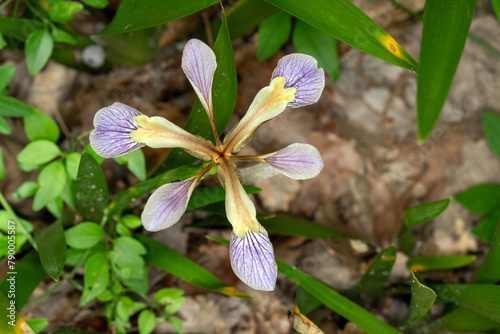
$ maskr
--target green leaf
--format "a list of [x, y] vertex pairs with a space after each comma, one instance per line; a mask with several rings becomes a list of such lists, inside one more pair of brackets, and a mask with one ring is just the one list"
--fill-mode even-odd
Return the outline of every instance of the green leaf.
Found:
[[108, 189], [105, 177], [100, 167], [93, 157], [89, 153], [84, 153], [81, 158], [78, 174], [78, 176], [75, 182], [76, 194], [76, 209], [83, 219], [87, 221], [100, 222], [103, 215], [103, 211], [108, 203], [109, 198]]
[[171, 288], [165, 288], [158, 290], [155, 294], [155, 298], [158, 303], [162, 305], [166, 305], [172, 301], [172, 300], [184, 295], [184, 290]]
[[87, 249], [92, 247], [96, 245], [103, 238], [105, 234], [101, 226], [95, 223], [89, 222], [83, 222], [73, 227], [72, 227], [65, 231], [66, 241], [69, 246], [76, 249]]
[[328, 0], [302, 1], [276, 0], [266, 0], [266, 1], [324, 32], [329, 34], [333, 37], [376, 57], [396, 65], [415, 72], [418, 64], [390, 35], [358, 8], [348, 0], [338, 0], [334, 1]]
[[48, 326], [48, 322], [46, 318], [40, 318], [36, 319], [27, 319], [26, 322], [34, 332], [36, 334], [40, 333], [42, 330]]
[[183, 306], [187, 299], [185, 299], [187, 298], [182, 296], [177, 298], [171, 300], [171, 301], [165, 308], [165, 313], [169, 314], [173, 314], [175, 313]]
[[7, 275], [0, 285], [0, 291], [8, 297], [10, 288], [10, 282], [15, 281], [16, 289], [15, 293], [16, 309], [21, 310], [35, 289], [46, 275], [46, 273], [40, 261], [39, 255], [36, 251], [32, 250], [31, 251], [18, 260], [17, 255], [16, 258], [15, 270], [16, 274], [7, 274]]
[[38, 183], [34, 181], [30, 180], [27, 180], [12, 194], [12, 198], [16, 200], [29, 197], [34, 195], [36, 192], [38, 188]]
[[132, 214], [126, 214], [120, 218], [120, 222], [122, 223], [129, 228], [134, 229], [139, 227], [142, 226], [142, 222], [140, 218]]
[[79, 305], [84, 306], [92, 301], [106, 289], [109, 283], [109, 264], [107, 260], [106, 254], [102, 253], [96, 253], [90, 257], [87, 261], [85, 265], [84, 284], [84, 289], [80, 301]]
[[9, 135], [12, 133], [12, 130], [10, 126], [4, 118], [0, 116], [0, 134]]
[[52, 27], [51, 34], [54, 42], [61, 43], [63, 43], [71, 45], [76, 45], [77, 43], [75, 37], [68, 32], [64, 30], [56, 28], [57, 27]]
[[141, 181], [146, 181], [146, 167], [145, 158], [142, 150], [136, 150], [122, 156], [113, 158], [118, 164], [126, 164], [128, 169]]
[[391, 245], [379, 254], [373, 261], [367, 270], [356, 287], [355, 291], [363, 297], [367, 297], [372, 298], [380, 295], [383, 291], [384, 286], [388, 279], [396, 259], [396, 251], [395, 246]]
[[420, 54], [417, 84], [417, 104], [418, 138], [420, 143], [428, 137], [437, 121], [448, 94], [456, 70], [465, 45], [474, 11], [476, 0], [457, 0], [452, 3], [445, 0], [426, 1], [425, 7]]
[[39, 29], [31, 32], [27, 38], [25, 47], [26, 61], [28, 69], [29, 74], [33, 76], [39, 72], [46, 64], [50, 58], [53, 50], [53, 41], [51, 36], [47, 29]]
[[334, 82], [338, 79], [340, 69], [336, 40], [326, 33], [298, 19], [295, 24], [293, 35], [293, 44], [297, 52], [304, 53], [313, 56], [318, 62], [318, 66], [324, 69], [327, 74], [329, 74]]
[[56, 281], [58, 280], [63, 270], [66, 259], [66, 243], [61, 220], [57, 220], [56, 222], [45, 228], [36, 234], [35, 237], [41, 262], [46, 272]]
[[183, 333], [183, 325], [181, 319], [177, 317], [173, 316], [169, 316], [168, 319], [168, 320], [172, 326], [177, 332], [177, 333]]
[[3, 155], [1, 147], [0, 148], [0, 180], [5, 178], [5, 168], [3, 160]]
[[38, 189], [35, 195], [33, 203], [33, 210], [37, 211], [41, 209], [61, 194], [66, 184], [66, 173], [63, 165], [61, 161], [57, 160], [44, 167], [41, 171], [38, 180]]
[[491, 243], [495, 234], [495, 231], [499, 223], [500, 217], [500, 209], [492, 213], [472, 229], [472, 233], [478, 237], [486, 242]]
[[46, 163], [62, 155], [62, 153], [58, 146], [52, 142], [47, 140], [37, 140], [30, 143], [18, 154], [17, 159], [18, 163], [22, 164], [26, 164], [41, 165]]
[[152, 311], [148, 309], [142, 311], [141, 312], [138, 317], [138, 323], [139, 333], [142, 334], [147, 334], [151, 333], [154, 329], [156, 325], [156, 317]]
[[476, 284], [441, 284], [435, 286], [435, 290], [439, 298], [446, 302], [450, 302], [468, 309], [492, 320], [500, 324], [500, 304], [498, 301], [498, 297], [500, 294], [500, 285]]
[[1, 66], [0, 67], [0, 92], [4, 90], [7, 86], [13, 77], [16, 69], [15, 66], [11, 65], [3, 65]]
[[[192, 194], [189, 200], [186, 211], [195, 209], [211, 204], [224, 201], [225, 199], [225, 189], [221, 186], [213, 186], [211, 187], [207, 187], [195, 189]], [[243, 186], [247, 194], [251, 194], [258, 193], [262, 191], [262, 189], [252, 186]]]
[[50, 11], [49, 9], [49, 14], [51, 21], [59, 23], [63, 23], [68, 21], [72, 19], [75, 13], [76, 13], [83, 9], [83, 4], [73, 1], [66, 1], [62, 2], [57, 2], [51, 6]]
[[0, 293], [0, 306], [6, 316], [5, 320], [0, 323], [0, 333], [28, 333], [26, 326], [25, 319], [21, 315], [16, 308], [16, 305], [11, 304], [12, 299], [7, 297], [4, 293]]
[[46, 207], [49, 212], [55, 217], [57, 218], [61, 218], [62, 214], [63, 206], [62, 200], [60, 196], [59, 196], [47, 203]]
[[0, 50], [4, 48], [7, 44], [2, 34], [0, 34]]
[[32, 141], [43, 139], [56, 143], [58, 141], [60, 134], [59, 128], [57, 124], [53, 119], [41, 112], [33, 108], [33, 113], [23, 119], [24, 121], [25, 133], [29, 140]]
[[123, 254], [127, 256], [136, 255], [145, 255], [146, 253], [146, 248], [138, 241], [130, 237], [122, 236], [124, 237], [119, 237], [113, 240], [114, 246], [114, 250], [118, 251]]
[[443, 270], [459, 268], [470, 264], [476, 260], [476, 255], [447, 255], [445, 256], [414, 256], [410, 257], [407, 263], [407, 267], [412, 271], [417, 271], [422, 272], [436, 270]]
[[299, 286], [297, 289], [295, 299], [295, 303], [298, 307], [300, 310], [302, 314], [306, 315], [321, 305], [323, 304], [316, 299], [316, 298]]
[[463, 206], [470, 211], [477, 214], [486, 215], [492, 213], [500, 208], [500, 185], [496, 184], [480, 184], [472, 187], [455, 195], [455, 199]]
[[434, 302], [437, 296], [433, 290], [419, 282], [419, 281], [412, 271], [411, 284], [411, 292], [410, 309], [408, 314], [402, 324], [404, 326], [406, 326], [416, 322], [417, 321], [427, 314]]
[[12, 97], [0, 95], [0, 115], [4, 116], [13, 117], [22, 117], [32, 115], [34, 108], [27, 105]]
[[406, 210], [404, 216], [404, 222], [406, 227], [410, 228], [429, 221], [438, 216], [445, 211], [449, 204], [452, 198], [448, 198], [443, 200], [427, 203], [412, 207]]
[[481, 117], [482, 125], [485, 135], [492, 150], [500, 157], [500, 116], [495, 113], [491, 112], [484, 112]]
[[450, 312], [439, 318], [428, 326], [421, 328], [421, 332], [436, 333], [440, 333], [445, 331], [458, 332], [484, 332], [499, 327], [498, 323], [463, 307], [457, 307]]
[[[221, 134], [227, 125], [233, 113], [236, 101], [237, 80], [234, 55], [226, 22], [224, 18], [213, 49], [216, 56], [217, 66], [214, 76], [212, 90], [213, 105], [215, 122], [218, 133]], [[189, 132], [203, 137], [208, 139], [213, 137], [213, 133], [207, 115], [197, 97], [184, 129]], [[160, 166], [153, 174], [155, 176], [160, 173], [178, 166], [192, 163], [198, 159], [179, 149], [174, 149]]]
[[187, 1], [165, 0], [155, 0], [143, 1], [125, 0], [121, 2], [113, 21], [99, 34], [105, 35], [108, 34], [116, 34], [144, 29], [160, 25], [199, 11], [218, 2], [217, 0], [195, 0]]
[[500, 262], [500, 224], [497, 217], [496, 221], [497, 225], [492, 238], [491, 242], [491, 246], [489, 251], [482, 263], [473, 280], [474, 283], [489, 284], [494, 284], [500, 281], [500, 266], [498, 265]]
[[145, 258], [147, 262], [193, 285], [201, 288], [219, 292], [230, 296], [247, 299], [251, 298], [244, 293], [239, 291], [234, 288], [223, 283], [212, 274], [199, 265], [188, 258], [178, 253], [164, 245], [142, 235], [136, 235], [136, 238], [146, 247], [147, 251]]
[[78, 176], [78, 172], [79, 166], [81, 159], [81, 154], [73, 152], [66, 155], [65, 160], [65, 165], [68, 175], [72, 180], [76, 180]]
[[500, 0], [491, 0], [491, 1], [493, 8], [498, 20], [500, 20]]
[[108, 6], [109, 2], [108, 0], [82, 0], [83, 3], [89, 6], [100, 9], [104, 8]]
[[289, 14], [281, 11], [260, 23], [258, 31], [259, 35], [257, 51], [257, 57], [258, 61], [265, 61], [275, 54], [287, 41], [290, 35], [292, 27], [291, 18]]
[[17, 39], [23, 40], [27, 38], [29, 34], [35, 30], [44, 26], [44, 23], [38, 20], [12, 18], [8, 17], [0, 16], [0, 34], [6, 34], [13, 35]]
[[86, 152], [92, 156], [97, 162], [100, 166], [105, 159], [97, 154], [93, 149], [90, 144], [86, 145], [85, 144], [84, 151]]

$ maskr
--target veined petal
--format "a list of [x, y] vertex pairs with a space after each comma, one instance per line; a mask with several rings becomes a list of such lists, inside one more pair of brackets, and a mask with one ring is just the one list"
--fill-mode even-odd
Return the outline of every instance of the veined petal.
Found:
[[307, 144], [296, 143], [290, 145], [283, 149], [271, 154], [262, 157], [268, 164], [276, 169], [283, 174], [293, 179], [300, 180], [312, 178], [318, 175], [322, 170], [324, 165], [320, 153], [314, 146]]
[[90, 134], [90, 143], [95, 152], [99, 155], [105, 158], [111, 158], [123, 155], [144, 146], [144, 144], [135, 141], [130, 137], [130, 133], [138, 128], [134, 120], [135, 116], [142, 115], [136, 110], [129, 106], [116, 101], [113, 105], [100, 109], [96, 114], [93, 121], [95, 129]]
[[263, 227], [258, 233], [248, 230], [242, 238], [233, 233], [230, 242], [230, 260], [232, 268], [235, 273], [244, 283], [257, 290], [272, 291], [275, 287], [277, 276], [277, 266], [275, 260], [273, 248], [267, 233]]
[[238, 172], [233, 162], [221, 158], [217, 170], [221, 182], [226, 191], [225, 204], [227, 217], [233, 228], [233, 232], [239, 237], [243, 237], [247, 231], [259, 232], [259, 224], [256, 218], [256, 211], [253, 203], [241, 184]]
[[184, 49], [181, 66], [183, 70], [194, 89], [203, 106], [208, 113], [209, 119], [213, 120], [212, 93], [212, 89], [213, 77], [217, 66], [215, 54], [209, 46], [197, 39], [190, 39], [187, 43]]
[[228, 151], [233, 153], [239, 151], [251, 138], [257, 129], [264, 123], [275, 117], [285, 110], [287, 104], [295, 99], [295, 88], [285, 88], [285, 79], [282, 77], [277, 77], [272, 80], [269, 86], [263, 88], [257, 94], [244, 117], [240, 121], [230, 132], [226, 137], [223, 143]]
[[291, 87], [296, 88], [295, 99], [287, 104], [288, 107], [296, 107], [308, 105], [317, 102], [324, 88], [325, 82], [325, 78], [323, 69], [318, 69], [316, 59], [308, 55], [296, 53], [288, 55], [280, 59], [273, 73], [272, 78], [280, 77], [284, 77], [286, 81], [285, 88]]
[[156, 231], [168, 228], [180, 220], [186, 209], [191, 194], [200, 178], [198, 177], [195, 177], [182, 181], [170, 183], [162, 186], [155, 191], [148, 200], [141, 216], [142, 223], [146, 230], [151, 231]]
[[155, 116], [151, 117], [144, 115], [134, 117], [134, 122], [138, 125], [138, 129], [132, 132], [130, 136], [134, 141], [142, 143], [153, 148], [169, 148], [178, 147], [199, 158], [205, 160], [210, 160], [219, 155], [214, 145], [206, 139], [193, 135], [162, 117]]

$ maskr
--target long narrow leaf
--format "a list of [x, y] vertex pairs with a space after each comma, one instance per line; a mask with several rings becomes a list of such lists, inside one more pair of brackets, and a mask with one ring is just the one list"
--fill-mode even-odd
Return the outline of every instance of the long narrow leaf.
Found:
[[431, 132], [438, 119], [447, 96], [462, 53], [463, 51], [474, 11], [476, 0], [457, 0], [451, 1], [439, 0], [426, 1], [425, 8], [418, 73], [417, 88], [417, 103], [418, 137], [420, 142], [425, 140]]
[[356, 292], [360, 294], [361, 296], [370, 298], [378, 296], [382, 293], [383, 288], [389, 277], [396, 258], [396, 248], [392, 245], [391, 245], [379, 254], [373, 261], [365, 273], [356, 287]]
[[417, 71], [417, 62], [383, 29], [364, 13], [348, 0], [326, 0], [304, 1], [274, 0], [266, 0], [266, 1], [340, 40], [362, 51], [401, 67], [413, 71]]
[[476, 274], [473, 281], [475, 283], [490, 284], [494, 284], [500, 281], [500, 225], [497, 218], [497, 227], [492, 240], [490, 249], [480, 268], [479, 269]]

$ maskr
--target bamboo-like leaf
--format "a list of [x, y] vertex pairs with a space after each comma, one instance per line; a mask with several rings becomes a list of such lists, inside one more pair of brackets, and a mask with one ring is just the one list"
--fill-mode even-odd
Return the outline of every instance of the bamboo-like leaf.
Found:
[[46, 272], [56, 281], [58, 280], [63, 270], [64, 265], [66, 261], [66, 255], [67, 248], [62, 226], [62, 222], [59, 220], [37, 233], [35, 237], [41, 262]]
[[6, 316], [0, 323], [0, 333], [31, 333], [33, 332], [30, 327], [22, 316], [18, 311], [15, 304], [11, 304], [12, 299], [7, 297], [4, 293], [0, 292], [0, 307], [3, 311]]
[[197, 12], [218, 2], [218, 0], [192, 0], [188, 1], [166, 0], [125, 0], [121, 2], [113, 21], [99, 34], [105, 35], [110, 34], [116, 34], [144, 29], [160, 25], [165, 23], [188, 15]]
[[364, 13], [348, 0], [326, 0], [304, 1], [274, 0], [266, 0], [267, 2], [289, 13], [311, 25], [350, 45], [376, 57], [396, 65], [412, 71], [417, 71], [417, 63], [391, 36]]
[[500, 117], [498, 114], [491, 112], [484, 112], [481, 117], [482, 125], [485, 135], [492, 150], [500, 157]]
[[199, 265], [188, 258], [178, 253], [170, 248], [147, 237], [142, 235], [136, 235], [136, 238], [147, 248], [147, 253], [144, 257], [145, 261], [195, 286], [205, 289], [219, 292], [230, 296], [247, 299], [251, 299], [248, 295], [235, 289], [235, 288], [222, 283], [219, 279]]
[[495, 234], [495, 231], [499, 223], [500, 219], [500, 209], [495, 211], [489, 215], [480, 222], [472, 229], [472, 233], [476, 235], [479, 238], [486, 242], [491, 243]]
[[364, 297], [372, 298], [381, 294], [384, 286], [388, 279], [391, 271], [396, 259], [396, 251], [395, 246], [391, 245], [379, 254], [373, 261], [365, 273], [356, 287], [355, 291]]
[[481, 184], [472, 187], [459, 193], [455, 195], [455, 199], [463, 206], [470, 211], [477, 214], [486, 215], [490, 214], [499, 209], [500, 209], [500, 184]]
[[429, 135], [438, 119], [447, 96], [465, 44], [474, 11], [476, 0], [456, 0], [452, 2], [444, 0], [426, 1], [425, 7], [418, 73], [417, 88], [417, 108], [418, 130], [418, 140], [422, 143]]
[[438, 216], [445, 211], [448, 206], [450, 202], [451, 198], [448, 198], [443, 200], [427, 203], [412, 207], [406, 210], [404, 216], [404, 222], [407, 228], [410, 228], [429, 221]]
[[419, 282], [419, 281], [412, 271], [411, 284], [411, 294], [410, 309], [408, 314], [403, 323], [404, 327], [413, 323], [414, 323], [420, 319], [429, 311], [435, 300], [437, 296], [433, 290]]
[[456, 332], [485, 332], [500, 327], [498, 323], [477, 313], [463, 307], [456, 307], [448, 313], [442, 316], [432, 323], [420, 329], [424, 333], [440, 333], [445, 331]]
[[410, 257], [407, 263], [407, 267], [412, 271], [417, 271], [422, 272], [436, 270], [440, 270], [453, 269], [469, 265], [476, 260], [476, 255], [449, 255], [447, 256], [414, 256]]
[[291, 16], [287, 13], [281, 11], [260, 23], [258, 31], [259, 31], [259, 35], [257, 51], [257, 57], [258, 61], [265, 61], [274, 55], [286, 42], [289, 39], [292, 28]]
[[489, 284], [494, 284], [500, 281], [500, 265], [499, 267], [500, 259], [500, 225], [497, 217], [497, 226], [491, 241], [491, 246], [486, 257], [483, 261], [473, 280], [474, 283]]

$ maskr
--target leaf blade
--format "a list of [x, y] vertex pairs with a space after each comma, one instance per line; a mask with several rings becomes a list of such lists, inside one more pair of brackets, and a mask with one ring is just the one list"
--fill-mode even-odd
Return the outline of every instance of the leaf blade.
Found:
[[41, 263], [45, 270], [51, 278], [57, 281], [62, 273], [64, 265], [66, 261], [67, 252], [66, 245], [66, 240], [63, 231], [61, 219], [59, 220], [39, 232], [35, 236], [35, 240], [37, 245]]

